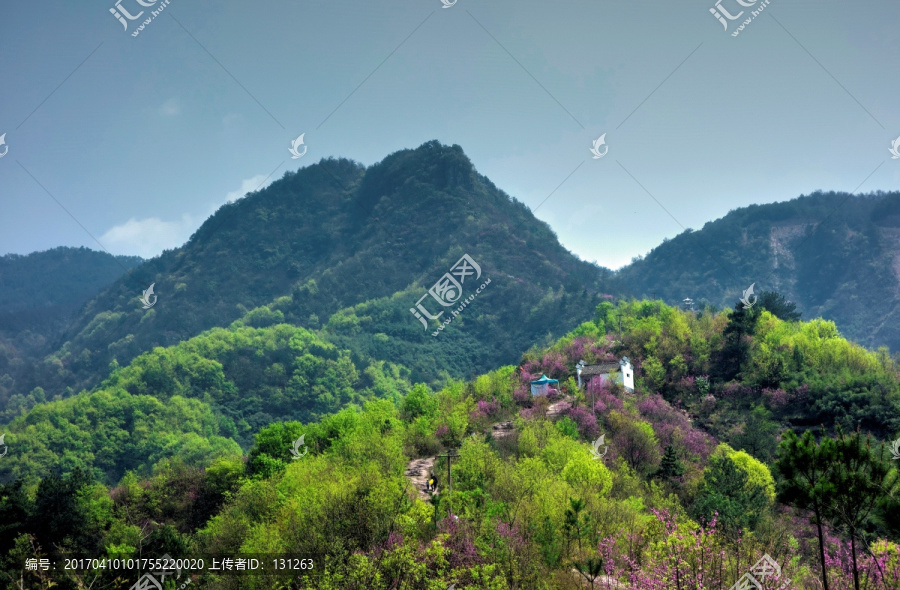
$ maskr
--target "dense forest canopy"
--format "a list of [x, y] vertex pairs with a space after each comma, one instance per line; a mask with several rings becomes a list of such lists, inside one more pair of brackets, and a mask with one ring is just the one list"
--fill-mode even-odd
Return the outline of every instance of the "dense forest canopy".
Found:
[[[113, 364], [98, 388], [59, 401], [40, 401], [3, 427], [11, 453], [0, 463], [3, 576], [40, 583], [41, 572], [22, 572], [23, 561], [79, 553], [113, 556], [301, 553], [316, 557], [316, 571], [295, 576], [196, 576], [196, 583], [212, 588], [500, 588], [730, 588], [767, 554], [782, 569], [773, 586], [895, 589], [900, 583], [900, 483], [888, 443], [900, 432], [900, 372], [886, 348], [871, 352], [844, 339], [831, 321], [796, 319], [796, 311], [776, 293], [767, 293], [750, 309], [684, 311], [655, 300], [604, 301], [595, 306], [594, 317], [547, 346], [534, 346], [518, 362], [438, 389], [410, 380], [411, 369], [327, 341], [321, 333], [279, 322], [271, 309], [250, 311], [228, 328], [216, 328], [170, 348], [155, 348], [122, 367]], [[630, 358], [637, 376], [633, 393], [608, 379], [576, 387], [576, 364], [613, 361]], [[59, 587], [128, 587], [133, 581], [101, 570], [52, 574]], [[559, 380], [559, 392], [533, 398], [529, 382], [543, 375]], [[437, 480], [435, 493], [425, 492], [410, 469], [418, 459]], [[447, 478], [446, 451], [459, 455], [451, 462], [452, 493]]]
[[[87, 557], [302, 555], [315, 562], [315, 571], [235, 577], [203, 571], [186, 578], [207, 588], [457, 589], [724, 589], [758, 574], [766, 587], [871, 590], [900, 588], [900, 486], [896, 462], [900, 432], [900, 355], [882, 344], [900, 342], [896, 316], [900, 195], [819, 193], [784, 203], [744, 208], [669, 241], [615, 273], [566, 252], [549, 226], [478, 173], [459, 147], [429, 142], [368, 167], [343, 159], [324, 159], [218, 210], [183, 246], [149, 261], [69, 249], [0, 260], [0, 579], [10, 588], [131, 588], [131, 573], [95, 567], [49, 572], [23, 569], [24, 560]], [[482, 293], [465, 284], [466, 304], [444, 325], [417, 319], [415, 303], [463, 258], [478, 265]], [[627, 355], [636, 376], [633, 392], [611, 376], [577, 385], [579, 364], [616, 366]], [[531, 382], [545, 376], [558, 382], [549, 395], [532, 396]], [[145, 308], [137, 299], [152, 283], [159, 300]], [[736, 299], [751, 282], [756, 288], [752, 305]], [[671, 306], [686, 296], [696, 301], [690, 310]], [[825, 215], [852, 198], [845, 216]]]

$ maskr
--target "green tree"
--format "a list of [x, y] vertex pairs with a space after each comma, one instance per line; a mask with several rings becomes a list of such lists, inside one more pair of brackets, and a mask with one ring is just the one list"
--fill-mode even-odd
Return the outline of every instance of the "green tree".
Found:
[[68, 546], [74, 550], [86, 553], [92, 552], [98, 539], [92, 538], [86, 506], [80, 500], [81, 493], [88, 490], [93, 482], [92, 478], [83, 470], [77, 468], [69, 474], [62, 477], [54, 473], [41, 481], [38, 487], [29, 526], [39, 544], [46, 548]]
[[713, 373], [719, 381], [727, 382], [738, 376], [750, 356], [750, 349], [749, 338], [754, 333], [755, 323], [759, 313], [758, 307], [754, 306], [748, 309], [739, 301], [735, 305], [729, 317], [729, 322], [723, 332], [723, 341], [721, 347], [713, 354]]
[[660, 464], [659, 468], [654, 472], [653, 477], [669, 481], [676, 477], [680, 477], [684, 472], [684, 466], [678, 458], [676, 451], [672, 445], [666, 445]]
[[829, 589], [825, 560], [823, 528], [824, 520], [829, 511], [830, 499], [834, 492], [834, 484], [830, 477], [830, 471], [835, 461], [836, 448], [833, 439], [825, 438], [818, 444], [810, 431], [804, 432], [801, 438], [792, 431], [788, 430], [779, 448], [775, 466], [777, 472], [780, 476], [778, 494], [779, 501], [802, 510], [811, 511], [813, 515], [812, 522], [816, 525], [819, 544], [819, 556], [823, 589]]
[[[256, 436], [256, 444], [249, 454], [247, 462], [248, 475], [267, 478], [276, 473], [283, 472], [291, 457], [290, 451], [294, 441], [300, 437], [304, 428], [300, 422], [277, 422], [262, 429]], [[311, 442], [304, 439], [304, 443], [308, 446]]]
[[603, 559], [599, 557], [591, 557], [583, 563], [576, 563], [575, 566], [576, 571], [590, 584], [592, 590], [594, 589], [595, 580], [603, 571]]
[[765, 309], [783, 321], [797, 321], [801, 319], [801, 313], [796, 311], [796, 304], [786, 300], [782, 294], [772, 291], [765, 291], [760, 294], [756, 306]]
[[732, 439], [731, 443], [734, 448], [745, 450], [751, 455], [765, 461], [770, 461], [774, 458], [778, 447], [777, 438], [779, 427], [772, 419], [772, 413], [763, 406], [758, 405], [748, 414], [743, 424], [743, 432]]
[[884, 444], [877, 455], [871, 447], [871, 440], [868, 435], [864, 439], [858, 431], [848, 436], [843, 433], [842, 429], [838, 428], [838, 437], [835, 443], [835, 460], [829, 473], [831, 482], [829, 497], [834, 523], [845, 530], [850, 539], [855, 590], [860, 590], [856, 542], [873, 511], [886, 495], [891, 495], [900, 489], [897, 472], [884, 457]]
[[717, 511], [721, 530], [730, 537], [735, 538], [740, 531], [753, 530], [769, 506], [768, 484], [740, 465], [740, 453], [729, 452], [728, 445], [720, 445], [719, 449], [711, 456], [698, 489], [698, 493], [694, 508], [695, 516], [710, 523]]
[[436, 396], [423, 384], [416, 384], [404, 398], [402, 406], [402, 414], [405, 419], [410, 420], [423, 416], [430, 418], [434, 416], [438, 406], [438, 402]]
[[565, 509], [563, 528], [566, 535], [567, 554], [569, 551], [569, 546], [572, 539], [576, 539], [578, 544], [579, 555], [582, 549], [581, 540], [588, 526], [587, 515], [581, 514], [585, 507], [585, 501], [578, 498], [569, 498], [569, 507]]
[[638, 473], [646, 475], [653, 472], [657, 467], [660, 455], [658, 448], [658, 441], [652, 427], [649, 423], [631, 418], [615, 410], [609, 413], [606, 420], [614, 435], [612, 442], [618, 455], [624, 458], [627, 464]]
[[33, 509], [33, 504], [24, 491], [22, 479], [6, 484], [0, 484], [0, 555], [7, 555], [13, 548], [16, 537], [25, 532], [28, 520]]

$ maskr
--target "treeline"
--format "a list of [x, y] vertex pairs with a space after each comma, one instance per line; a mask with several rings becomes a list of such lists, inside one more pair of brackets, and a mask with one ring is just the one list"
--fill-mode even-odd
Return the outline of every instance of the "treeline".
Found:
[[219, 456], [238, 455], [252, 444], [254, 433], [276, 420], [313, 421], [349, 405], [375, 398], [398, 398], [410, 388], [405, 369], [388, 363], [362, 360], [327, 343], [308, 330], [282, 324], [261, 330], [238, 323], [228, 329], [215, 329], [171, 348], [157, 348], [138, 357], [127, 367], [110, 366], [111, 373], [97, 391], [46, 403], [39, 403], [4, 427], [6, 443], [14, 449], [0, 464], [0, 482], [22, 477], [29, 484], [51, 472], [67, 472], [78, 467], [111, 486], [128, 470], [148, 476], [155, 464], [163, 459], [182, 459], [189, 465], [204, 466]]
[[[598, 304], [596, 317], [548, 347], [531, 349], [517, 366], [506, 366], [467, 382], [453, 381], [438, 390], [403, 380], [403, 369], [365, 363], [303, 329], [282, 325], [215, 330], [174, 348], [157, 349], [114, 371], [98, 392], [38, 406], [12, 423], [7, 440], [11, 459], [21, 440], [35, 440], [72, 417], [94, 449], [78, 455], [89, 470], [57, 465], [63, 475], [8, 481], [0, 491], [0, 522], [6, 523], [3, 575], [40, 586], [40, 573], [22, 571], [24, 559], [87, 552], [96, 555], [205, 555], [305, 553], [316, 556], [316, 572], [292, 581], [275, 577], [196, 577], [196, 585], [213, 588], [423, 589], [608, 588], [693, 590], [698, 587], [727, 590], [767, 553], [782, 570], [765, 581], [771, 587], [887, 590], [900, 586], [900, 529], [896, 464], [884, 442], [897, 436], [899, 375], [886, 351], [872, 353], [843, 340], [829, 321], [801, 322], [784, 299], [769, 293], [751, 310], [737, 304], [731, 313], [685, 312], [652, 300]], [[165, 428], [215, 440], [240, 439], [239, 420], [224, 421], [225, 408], [238, 408], [244, 421], [253, 406], [241, 406], [244, 392], [293, 414], [274, 416], [255, 429], [246, 457], [234, 442], [200, 450], [150, 445]], [[637, 367], [634, 393], [596, 380], [580, 391], [575, 384], [575, 363], [611, 361], [625, 354]], [[438, 493], [425, 499], [404, 474], [411, 459], [442, 454], [456, 448], [450, 493], [444, 459], [437, 458]], [[95, 587], [128, 587], [135, 582], [97, 571], [54, 576], [59, 588], [76, 588], [92, 579]], [[529, 382], [542, 374], [561, 380], [560, 395], [532, 398]], [[124, 475], [96, 470], [116, 444], [126, 451]], [[53, 532], [40, 513], [48, 503], [60, 507]], [[102, 429], [101, 414], [120, 416], [118, 431]], [[506, 436], [493, 436], [495, 424], [510, 421], [515, 426]], [[291, 452], [302, 436], [304, 455], [296, 460]], [[125, 447], [130, 438], [148, 441], [146, 448]], [[29, 455], [39, 475], [41, 454]], [[159, 389], [161, 408], [148, 405]], [[358, 382], [340, 381], [351, 374], [355, 366]], [[91, 440], [108, 437], [107, 447]]]

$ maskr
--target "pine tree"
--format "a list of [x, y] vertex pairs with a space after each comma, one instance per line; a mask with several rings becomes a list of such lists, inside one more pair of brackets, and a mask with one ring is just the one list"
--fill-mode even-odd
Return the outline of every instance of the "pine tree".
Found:
[[672, 478], [681, 476], [684, 472], [684, 466], [678, 458], [673, 445], [666, 445], [662, 459], [659, 467], [652, 477], [660, 478], [666, 480], [671, 480]]

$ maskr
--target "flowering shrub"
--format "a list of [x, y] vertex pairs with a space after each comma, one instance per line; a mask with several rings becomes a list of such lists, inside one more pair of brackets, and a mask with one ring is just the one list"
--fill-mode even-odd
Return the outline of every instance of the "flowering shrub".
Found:
[[762, 391], [764, 396], [772, 408], [784, 408], [791, 400], [791, 396], [781, 388], [772, 389], [767, 388]]
[[696, 459], [705, 461], [716, 445], [716, 441], [709, 435], [693, 427], [686, 411], [676, 409], [658, 394], [653, 394], [639, 401], [637, 405], [640, 416], [651, 424], [662, 446], [672, 445], [677, 448], [683, 448], [687, 454], [694, 456]]
[[[857, 546], [857, 566], [861, 588], [872, 589], [893, 589], [900, 588], [900, 545], [884, 540], [879, 540], [870, 546], [871, 554], [861, 552]], [[836, 590], [853, 590], [854, 584], [852, 550], [849, 542], [830, 535], [826, 535], [825, 564], [829, 573], [829, 588]]]
[[516, 404], [521, 405], [528, 407], [532, 406], [532, 398], [530, 390], [530, 385], [521, 385], [514, 391], [513, 395], [513, 399]]
[[581, 437], [588, 439], [595, 439], [599, 434], [599, 430], [597, 418], [592, 414], [590, 410], [582, 406], [578, 406], [568, 408], [564, 415], [571, 419], [575, 424]]
[[610, 411], [614, 410], [623, 411], [624, 407], [622, 400], [613, 393], [614, 385], [608, 382], [602, 381], [599, 379], [593, 379], [588, 386], [586, 396], [590, 399], [593, 395], [594, 403], [594, 408], [598, 415], [604, 416]]
[[559, 352], [549, 352], [542, 358], [541, 365], [542, 372], [552, 379], [563, 379], [568, 376], [569, 370], [567, 367], [567, 359]]
[[473, 421], [478, 419], [491, 417], [497, 414], [500, 409], [500, 402], [494, 397], [491, 402], [483, 401], [484, 400], [478, 401], [476, 409], [471, 412], [470, 417]]
[[448, 548], [448, 560], [451, 568], [469, 568], [485, 560], [477, 552], [474, 542], [475, 535], [471, 525], [461, 520], [455, 514], [451, 514], [438, 523], [438, 532], [448, 536], [443, 545]]

